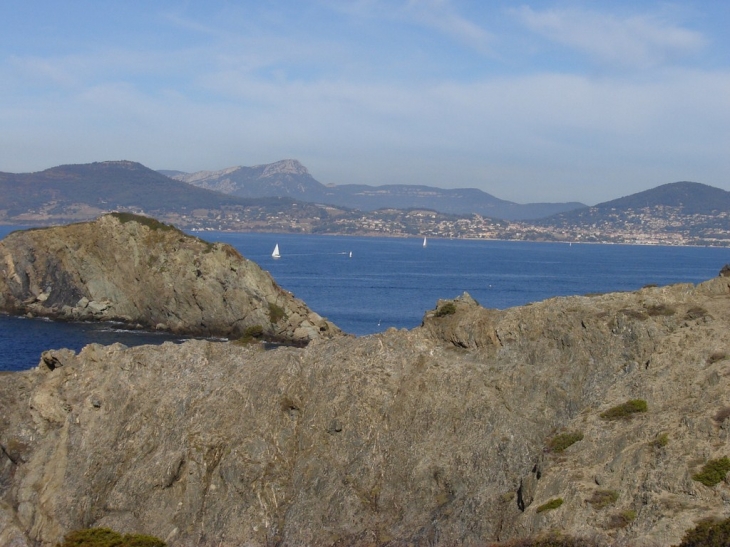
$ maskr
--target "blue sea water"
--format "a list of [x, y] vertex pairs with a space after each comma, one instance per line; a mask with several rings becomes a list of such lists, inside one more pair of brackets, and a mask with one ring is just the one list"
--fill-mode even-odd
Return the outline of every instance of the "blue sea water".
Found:
[[[502, 309], [555, 296], [633, 290], [648, 284], [663, 285], [680, 282], [700, 282], [717, 275], [721, 267], [730, 260], [730, 250], [721, 248], [602, 245], [430, 239], [424, 248], [422, 239], [207, 232], [197, 235], [207, 240], [227, 242], [270, 273], [279, 284], [347, 332], [362, 335], [383, 331], [389, 327], [410, 328], [418, 326], [425, 311], [434, 308], [438, 298], [452, 298], [466, 291], [486, 307]], [[67, 324], [0, 316], [0, 370], [16, 370], [35, 366], [42, 351], [50, 348], [69, 347], [76, 350], [91, 342], [135, 344], [160, 343], [173, 337], [156, 334], [118, 331], [105, 325]], [[278, 242], [282, 257], [273, 260], [271, 252]], [[9, 231], [9, 227], [0, 227], [0, 238]]]

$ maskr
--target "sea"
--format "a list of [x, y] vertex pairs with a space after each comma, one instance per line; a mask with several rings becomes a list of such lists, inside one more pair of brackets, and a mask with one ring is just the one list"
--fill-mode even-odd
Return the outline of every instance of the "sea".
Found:
[[[425, 246], [423, 238], [398, 238], [251, 233], [205, 232], [193, 234], [208, 241], [229, 243], [244, 256], [269, 271], [279, 285], [307, 303], [309, 307], [347, 332], [361, 336], [383, 331], [391, 327], [411, 329], [419, 325], [425, 312], [434, 308], [439, 299], [450, 299], [467, 292], [485, 307], [502, 309], [560, 296], [635, 290], [650, 284], [663, 285], [685, 282], [697, 283], [716, 276], [723, 265], [730, 262], [730, 248], [650, 246], [445, 239], [428, 239]], [[37, 366], [42, 351], [65, 347], [78, 351], [89, 343], [136, 345], [183, 341], [181, 337], [125, 329], [123, 325], [91, 323], [65, 323], [0, 315], [0, 371], [21, 370]], [[0, 226], [0, 238], [21, 227]], [[282, 257], [275, 259], [270, 254], [277, 243]]]

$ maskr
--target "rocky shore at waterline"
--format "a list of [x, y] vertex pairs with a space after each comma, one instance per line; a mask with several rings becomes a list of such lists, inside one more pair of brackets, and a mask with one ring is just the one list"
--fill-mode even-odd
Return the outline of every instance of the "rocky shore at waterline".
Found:
[[153, 533], [173, 546], [308, 545], [481, 545], [556, 531], [607, 545], [675, 545], [701, 518], [730, 516], [730, 487], [722, 477], [716, 482], [699, 480], [706, 465], [730, 454], [730, 278], [720, 277], [704, 283], [645, 288], [637, 292], [559, 298], [501, 311], [483, 308], [467, 296], [439, 303], [418, 328], [362, 337], [316, 338], [306, 348], [284, 347], [264, 352], [257, 347], [203, 341], [136, 347], [90, 345], [77, 354], [65, 349], [46, 352], [35, 370], [2, 375], [0, 388], [0, 544], [51, 546], [71, 529], [106, 525], [122, 532]]

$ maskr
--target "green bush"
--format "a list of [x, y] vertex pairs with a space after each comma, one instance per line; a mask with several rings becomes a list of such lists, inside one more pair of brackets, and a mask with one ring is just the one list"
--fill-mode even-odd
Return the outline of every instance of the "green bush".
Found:
[[277, 323], [286, 316], [284, 309], [276, 304], [273, 303], [269, 303], [269, 312], [270, 320], [273, 325]]
[[489, 545], [489, 547], [599, 547], [600, 544], [594, 539], [582, 538], [567, 536], [555, 531], [546, 535], [536, 537], [511, 540], [503, 543], [497, 543]]
[[559, 507], [563, 504], [563, 498], [555, 498], [536, 508], [536, 513], [541, 513], [546, 511], [553, 510]]
[[619, 494], [617, 491], [611, 490], [595, 490], [591, 498], [586, 501], [589, 503], [596, 509], [602, 509], [608, 506], [614, 504], [618, 500]]
[[693, 476], [693, 480], [700, 482], [705, 485], [711, 487], [723, 481], [730, 468], [730, 459], [725, 457], [715, 460], [711, 460], [706, 463], [701, 471]]
[[57, 544], [57, 547], [166, 547], [166, 543], [158, 538], [152, 536], [136, 534], [128, 534], [122, 535], [110, 529], [104, 528], [91, 528], [73, 531], [66, 535], [63, 543]]
[[240, 338], [234, 341], [235, 344], [241, 345], [245, 345], [250, 344], [257, 341], [262, 337], [264, 333], [264, 328], [260, 325], [253, 325], [248, 327], [247, 327]]
[[701, 307], [690, 307], [687, 311], [684, 317], [685, 320], [693, 320], [702, 318], [707, 316], [708, 314], [707, 310]]
[[721, 424], [722, 423], [729, 417], [730, 417], [730, 409], [729, 405], [724, 407], [720, 408], [714, 417], [715, 421]]
[[655, 447], [656, 448], [662, 448], [666, 446], [668, 444], [669, 440], [668, 433], [665, 432], [660, 434], [652, 441], [651, 445]]
[[678, 547], [725, 547], [730, 544], [730, 518], [722, 520], [716, 520], [710, 519], [701, 521], [696, 527], [686, 532], [684, 538]]
[[600, 414], [600, 417], [606, 420], [611, 420], [628, 419], [637, 413], [647, 412], [648, 408], [646, 401], [641, 399], [634, 399], [620, 405], [615, 406]]
[[673, 307], [665, 304], [658, 304], [647, 307], [647, 312], [649, 316], [670, 316], [675, 314], [677, 310]]
[[583, 432], [568, 432], [557, 435], [548, 441], [548, 449], [552, 452], [560, 453], [572, 445], [584, 438]]
[[435, 317], [443, 317], [449, 315], [456, 314], [456, 308], [454, 302], [447, 302], [441, 306], [436, 310]]
[[151, 217], [144, 216], [126, 212], [115, 212], [110, 214], [119, 220], [123, 224], [130, 222], [136, 222], [139, 224], [146, 226], [152, 230], [171, 231], [182, 233], [179, 229], [171, 225], [166, 224]]
[[618, 529], [627, 527], [629, 524], [635, 520], [637, 515], [634, 510], [624, 510], [617, 514], [612, 515], [609, 520], [607, 524], [607, 528], [612, 529]]

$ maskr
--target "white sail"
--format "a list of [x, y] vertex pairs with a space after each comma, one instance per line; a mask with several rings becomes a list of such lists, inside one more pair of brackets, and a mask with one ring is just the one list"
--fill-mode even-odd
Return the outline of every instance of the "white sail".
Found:
[[276, 259], [281, 257], [280, 253], [278, 243], [277, 243], [272, 253], [272, 257]]
[[426, 247], [427, 245], [427, 239], [425, 236], [423, 242], [423, 247]]

